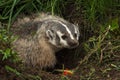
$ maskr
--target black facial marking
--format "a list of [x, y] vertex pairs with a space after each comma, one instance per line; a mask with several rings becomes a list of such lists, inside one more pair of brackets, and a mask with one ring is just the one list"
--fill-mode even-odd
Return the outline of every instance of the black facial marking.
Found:
[[56, 41], [57, 45], [60, 45], [60, 39], [58, 35], [56, 33]]
[[72, 34], [76, 33], [75, 32], [74, 25], [73, 24], [68, 22], [66, 23], [62, 21], [60, 21], [64, 24], [65, 24]]
[[68, 38], [67, 35], [63, 35], [62, 38], [63, 40], [64, 38], [64, 40]]
[[77, 38], [77, 33], [74, 33], [74, 37]]

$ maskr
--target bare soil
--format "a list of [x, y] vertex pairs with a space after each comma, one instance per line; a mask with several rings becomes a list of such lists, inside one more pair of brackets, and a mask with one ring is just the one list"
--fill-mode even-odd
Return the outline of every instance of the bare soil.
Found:
[[[63, 80], [67, 80], [67, 79], [64, 79], [67, 77], [68, 79], [68, 80], [116, 80], [120, 80], [120, 65], [119, 61], [120, 63], [120, 58], [117, 58], [113, 57], [110, 62], [109, 62], [98, 64], [94, 61], [92, 62], [87, 63], [80, 65], [78, 69], [75, 68], [78, 67], [78, 64], [76, 64], [77, 60], [70, 56], [71, 53], [68, 55], [68, 53], [65, 54], [68, 56], [63, 55], [64, 56], [63, 59], [61, 56], [57, 59], [62, 58], [57, 62], [60, 64], [57, 64], [55, 68], [52, 69], [42, 70], [37, 69], [33, 68], [25, 68], [21, 67], [20, 63], [18, 64], [19, 63], [14, 63], [14, 64], [9, 61], [5, 61], [4, 63], [0, 62], [0, 80]], [[75, 70], [75, 72], [73, 74], [69, 75], [63, 75], [63, 73], [59, 72], [55, 72], [56, 69], [63, 69], [62, 64], [64, 64], [65, 69]], [[6, 65], [12, 67], [12, 68], [17, 70], [20, 74], [21, 75], [17, 75], [16, 73], [9, 70], [6, 70], [5, 67]], [[114, 65], [119, 66], [119, 67], [115, 67]]]

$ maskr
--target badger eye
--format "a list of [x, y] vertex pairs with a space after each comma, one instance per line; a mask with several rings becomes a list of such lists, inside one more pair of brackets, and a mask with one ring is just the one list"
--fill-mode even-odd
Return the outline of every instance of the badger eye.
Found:
[[65, 40], [67, 37], [66, 35], [63, 35], [62, 38], [63, 39]]
[[75, 33], [74, 35], [75, 39], [77, 37], [77, 33]]

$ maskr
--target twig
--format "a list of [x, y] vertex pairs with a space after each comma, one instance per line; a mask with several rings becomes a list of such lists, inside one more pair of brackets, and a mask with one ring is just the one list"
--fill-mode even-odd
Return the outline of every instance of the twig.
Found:
[[102, 43], [107, 35], [109, 31], [110, 27], [110, 24], [109, 26], [105, 32], [105, 33], [102, 38], [100, 34], [99, 37], [97, 39], [98, 41], [96, 45], [93, 49], [91, 49], [88, 55], [86, 55], [82, 61], [80, 61], [79, 65], [74, 69], [77, 70], [81, 64], [85, 62], [86, 61], [88, 61], [89, 57], [93, 54], [101, 47], [100, 43]]

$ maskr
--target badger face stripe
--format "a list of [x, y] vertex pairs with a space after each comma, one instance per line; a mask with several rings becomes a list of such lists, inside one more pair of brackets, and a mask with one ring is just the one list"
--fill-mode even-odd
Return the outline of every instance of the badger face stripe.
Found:
[[61, 36], [64, 35], [59, 31], [57, 31], [57, 33], [60, 39], [60, 43], [66, 46], [68, 46], [67, 42], [64, 40], [63, 40]]
[[70, 35], [71, 39], [75, 39], [74, 38], [71, 32], [68, 27], [64, 24], [62, 22], [58, 21], [60, 24], [64, 26], [67, 31]]
[[60, 24], [64, 27], [65, 27], [66, 31], [69, 33], [70, 37], [70, 38], [74, 40], [74, 38], [71, 32], [67, 26], [68, 25], [66, 25], [60, 21], [58, 20], [49, 20], [45, 22], [55, 21], [53, 22], [58, 22]]
[[77, 33], [77, 30], [75, 25], [73, 25], [75, 30], [75, 33]]
[[74, 25], [73, 24], [75, 31], [75, 32], [77, 35], [77, 41], [79, 38], [79, 29]]

